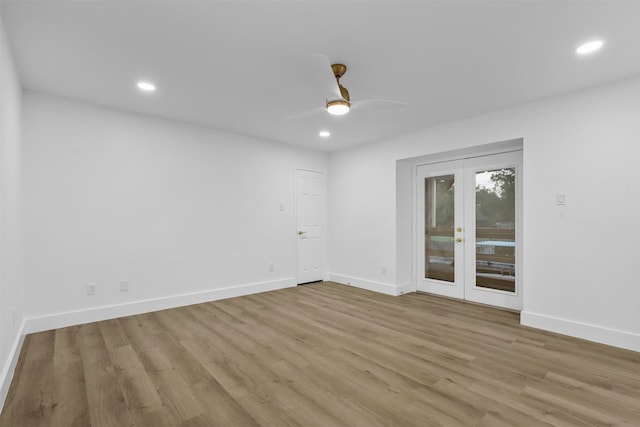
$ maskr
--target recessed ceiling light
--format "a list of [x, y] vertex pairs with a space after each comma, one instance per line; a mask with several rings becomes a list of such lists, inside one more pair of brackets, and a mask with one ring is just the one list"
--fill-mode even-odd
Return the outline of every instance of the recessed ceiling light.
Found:
[[156, 90], [156, 86], [153, 84], [149, 82], [143, 81], [141, 81], [137, 83], [137, 86], [140, 90], [148, 92], [152, 92]]
[[579, 55], [583, 55], [591, 53], [596, 51], [602, 47], [604, 43], [600, 40], [595, 40], [583, 44], [576, 49], [575, 53]]
[[324, 130], [319, 132], [319, 136], [325, 138], [330, 136], [332, 134], [328, 131], [326, 131]]

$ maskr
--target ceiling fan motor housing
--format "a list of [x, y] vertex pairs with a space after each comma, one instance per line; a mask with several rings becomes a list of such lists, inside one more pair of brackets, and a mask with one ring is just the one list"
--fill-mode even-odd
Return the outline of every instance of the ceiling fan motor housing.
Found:
[[331, 66], [334, 76], [338, 79], [342, 77], [346, 72], [347, 68], [346, 65], [342, 64], [332, 64]]

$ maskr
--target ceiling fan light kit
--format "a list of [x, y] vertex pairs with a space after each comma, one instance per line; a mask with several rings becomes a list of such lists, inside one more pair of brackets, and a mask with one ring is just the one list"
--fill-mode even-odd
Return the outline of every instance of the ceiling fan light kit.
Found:
[[335, 100], [331, 101], [328, 101], [326, 105], [327, 112], [332, 115], [343, 115], [349, 112], [350, 106], [349, 102], [341, 100]]

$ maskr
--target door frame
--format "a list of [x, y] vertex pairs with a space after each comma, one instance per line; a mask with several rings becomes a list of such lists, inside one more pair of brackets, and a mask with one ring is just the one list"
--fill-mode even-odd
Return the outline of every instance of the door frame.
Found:
[[298, 218], [298, 172], [311, 172], [320, 174], [322, 182], [323, 191], [321, 196], [320, 209], [320, 213], [322, 220], [321, 239], [322, 239], [320, 272], [321, 280], [326, 280], [326, 276], [327, 272], [326, 268], [327, 252], [327, 231], [326, 220], [327, 216], [326, 212], [327, 206], [327, 175], [325, 170], [319, 169], [313, 169], [301, 167], [294, 168], [294, 182], [293, 189], [294, 193], [293, 214], [293, 224], [292, 235], [294, 240], [295, 254], [295, 285], [300, 284], [299, 265], [299, 245], [300, 239], [297, 233], [299, 229]]
[[[519, 268], [516, 279], [520, 281], [521, 305], [524, 306], [524, 300], [526, 293], [526, 284], [523, 279], [524, 275], [522, 273], [524, 261], [523, 255], [525, 244], [523, 231], [525, 222], [523, 212], [524, 186], [524, 150], [523, 137], [448, 151], [434, 153], [396, 161], [397, 174], [396, 189], [400, 193], [403, 185], [410, 185], [410, 192], [403, 192], [411, 199], [399, 203], [400, 209], [404, 206], [410, 210], [406, 217], [401, 210], [396, 210], [398, 217], [410, 218], [410, 226], [402, 229], [411, 234], [404, 237], [398, 236], [398, 242], [405, 241], [410, 247], [411, 257], [405, 268], [411, 269], [405, 274], [409, 274], [410, 282], [406, 284], [408, 291], [418, 292], [417, 285], [419, 279], [418, 274], [417, 256], [420, 252], [417, 226], [418, 216], [417, 202], [418, 198], [417, 169], [420, 166], [458, 160], [470, 159], [500, 154], [513, 153], [521, 153], [518, 190], [521, 194], [518, 198], [516, 209], [519, 209], [520, 226], [516, 231], [520, 249], [517, 260]], [[401, 175], [405, 177], [404, 181], [397, 180]], [[407, 172], [400, 172], [399, 168], [403, 168]], [[411, 178], [409, 182], [405, 178]]]

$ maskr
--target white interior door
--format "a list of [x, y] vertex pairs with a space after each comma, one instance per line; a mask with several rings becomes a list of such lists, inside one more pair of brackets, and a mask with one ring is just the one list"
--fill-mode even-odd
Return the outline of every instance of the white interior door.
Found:
[[316, 171], [296, 170], [296, 195], [297, 237], [298, 269], [297, 280], [298, 284], [323, 280], [324, 248], [324, 233], [325, 229], [324, 218], [324, 174]]
[[417, 169], [417, 249], [418, 261], [417, 290], [448, 296], [516, 310], [522, 310], [521, 253], [521, 184], [520, 175], [522, 152], [513, 152], [420, 166]]

